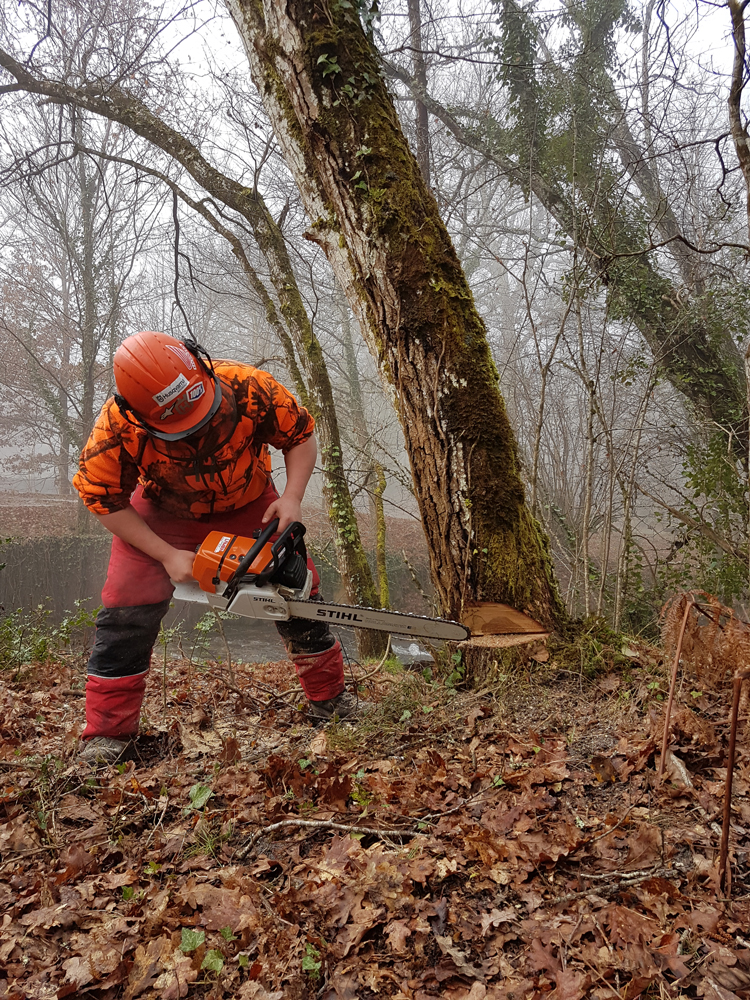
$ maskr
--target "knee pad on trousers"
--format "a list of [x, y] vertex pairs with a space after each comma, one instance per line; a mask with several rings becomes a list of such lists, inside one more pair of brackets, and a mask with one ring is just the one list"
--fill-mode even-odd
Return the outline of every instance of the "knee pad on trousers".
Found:
[[111, 678], [119, 678], [142, 673], [149, 669], [151, 652], [159, 632], [160, 624], [169, 607], [169, 599], [155, 604], [125, 607], [102, 607], [97, 615], [95, 640], [88, 666], [88, 674]]
[[310, 621], [299, 618], [292, 618], [286, 621], [275, 623], [278, 631], [289, 654], [306, 653], [318, 653], [331, 649], [337, 641], [326, 622], [320, 621]]
[[303, 690], [309, 701], [324, 701], [338, 696], [344, 689], [344, 678], [343, 657], [340, 643], [334, 639], [334, 645], [324, 651], [313, 653], [294, 653], [290, 654]]
[[97, 616], [95, 643], [89, 660], [86, 690], [86, 726], [82, 734], [83, 738], [98, 736], [126, 738], [137, 734], [152, 649], [158, 635], [161, 621], [169, 607], [169, 599], [155, 604], [126, 607], [102, 607]]

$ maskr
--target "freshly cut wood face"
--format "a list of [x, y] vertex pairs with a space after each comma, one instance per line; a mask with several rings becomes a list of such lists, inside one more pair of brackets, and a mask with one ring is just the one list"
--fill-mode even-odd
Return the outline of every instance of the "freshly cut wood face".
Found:
[[523, 645], [531, 647], [529, 655], [540, 662], [546, 662], [549, 657], [546, 647], [546, 641], [551, 633], [543, 632], [539, 633], [491, 635], [474, 635], [459, 644], [460, 648], [468, 647], [494, 649], [509, 648]]
[[474, 602], [465, 604], [461, 623], [471, 630], [472, 636], [497, 635], [536, 634], [549, 632], [542, 625], [523, 613], [505, 604], [492, 602]]

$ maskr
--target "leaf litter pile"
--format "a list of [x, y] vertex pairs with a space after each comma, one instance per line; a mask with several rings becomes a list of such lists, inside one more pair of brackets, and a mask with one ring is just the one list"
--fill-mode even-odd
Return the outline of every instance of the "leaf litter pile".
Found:
[[746, 729], [738, 744], [730, 844], [732, 900], [719, 889], [717, 864], [725, 770], [728, 694], [694, 690], [688, 678], [679, 692], [668, 777], [657, 783], [654, 771], [663, 727], [665, 675], [656, 650], [643, 645], [628, 667], [587, 680], [556, 669], [553, 659], [538, 673], [521, 673], [496, 691], [454, 692], [415, 673], [371, 677], [364, 686], [378, 706], [365, 723], [314, 729], [307, 721], [290, 664], [239, 665], [227, 680], [219, 667], [176, 662], [152, 672], [135, 759], [97, 772], [75, 762], [83, 714], [80, 672], [58, 662], [0, 677], [0, 997], [182, 998], [365, 998], [499, 1000], [685, 996], [724, 1000], [750, 996], [750, 745]]

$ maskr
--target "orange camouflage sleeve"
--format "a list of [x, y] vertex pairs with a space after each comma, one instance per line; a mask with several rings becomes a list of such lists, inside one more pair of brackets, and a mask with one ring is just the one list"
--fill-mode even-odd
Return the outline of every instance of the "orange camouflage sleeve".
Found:
[[139, 473], [138, 466], [122, 444], [122, 419], [113, 399], [109, 399], [103, 407], [79, 459], [79, 469], [73, 479], [73, 485], [88, 509], [99, 515], [107, 515], [127, 507], [132, 493], [138, 483]]
[[294, 396], [268, 372], [255, 368], [248, 378], [248, 398], [255, 403], [257, 420], [255, 436], [256, 442], [267, 444], [281, 451], [286, 452], [307, 440], [314, 431], [315, 421], [309, 412], [299, 404]]

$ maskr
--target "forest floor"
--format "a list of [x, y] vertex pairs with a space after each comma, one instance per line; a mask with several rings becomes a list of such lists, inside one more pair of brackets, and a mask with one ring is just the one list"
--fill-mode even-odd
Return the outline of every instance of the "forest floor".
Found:
[[719, 890], [717, 868], [727, 731], [727, 699], [684, 680], [678, 693], [671, 774], [663, 783], [655, 777], [667, 682], [658, 649], [633, 644], [628, 665], [602, 667], [594, 679], [561, 670], [555, 656], [480, 692], [450, 689], [414, 671], [376, 673], [361, 686], [378, 707], [361, 725], [309, 726], [290, 663], [223, 666], [173, 661], [152, 670], [136, 759], [96, 772], [74, 762], [83, 711], [81, 665], [56, 661], [0, 676], [0, 997], [180, 998], [185, 996], [253, 1000], [369, 998], [480, 1000], [689, 997], [723, 1000], [750, 996], [750, 744], [746, 730], [738, 749], [731, 840], [732, 900]]

